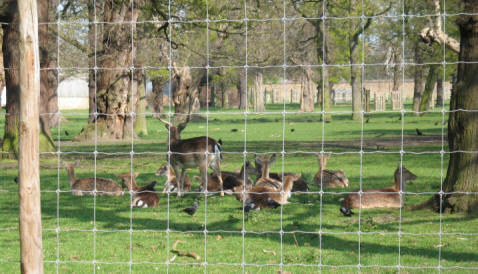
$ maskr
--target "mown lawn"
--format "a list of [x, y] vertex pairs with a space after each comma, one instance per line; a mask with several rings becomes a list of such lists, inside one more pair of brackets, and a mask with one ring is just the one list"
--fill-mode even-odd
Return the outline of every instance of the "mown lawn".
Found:
[[[76, 171], [77, 177], [114, 177], [115, 173], [134, 171], [141, 173], [137, 180], [141, 186], [157, 179], [161, 190], [164, 179], [153, 174], [165, 160], [167, 131], [158, 120], [148, 117], [148, 135], [119, 142], [75, 142], [73, 138], [87, 121], [86, 111], [65, 111], [62, 126], [51, 130], [61, 151], [60, 155], [42, 154], [41, 169], [43, 240], [46, 272], [98, 273], [151, 272], [196, 273], [206, 270], [211, 273], [276, 273], [281, 268], [292, 273], [329, 272], [341, 273], [357, 271], [360, 263], [364, 272], [395, 273], [398, 265], [404, 266], [403, 272], [437, 273], [439, 264], [444, 272], [474, 273], [478, 267], [478, 221], [476, 217], [459, 214], [438, 214], [425, 210], [396, 210], [378, 209], [357, 211], [351, 218], [343, 217], [339, 211], [340, 199], [348, 192], [363, 188], [387, 186], [393, 184], [393, 173], [401, 159], [401, 149], [405, 152], [402, 159], [405, 166], [417, 175], [418, 179], [407, 186], [406, 205], [413, 205], [430, 197], [429, 192], [438, 192], [448, 164], [448, 153], [440, 154], [442, 148], [447, 152], [447, 140], [440, 137], [448, 126], [442, 124], [442, 114], [438, 112], [419, 117], [392, 112], [368, 115], [361, 121], [349, 121], [349, 106], [334, 106], [334, 120], [330, 123], [321, 123], [319, 114], [282, 113], [283, 106], [267, 106], [269, 113], [260, 115], [248, 114], [247, 118], [236, 110], [210, 109], [209, 122], [191, 122], [182, 134], [183, 138], [204, 135], [223, 140], [224, 157], [222, 170], [235, 170], [243, 164], [245, 150], [247, 159], [253, 160], [253, 153], [288, 152], [272, 166], [272, 172], [301, 172], [309, 184], [317, 170], [317, 161], [312, 153], [323, 150], [337, 152], [328, 161], [328, 169], [343, 168], [351, 183], [348, 189], [321, 189], [310, 184], [311, 193], [293, 194], [289, 204], [277, 209], [269, 209], [243, 214], [240, 203], [233, 197], [203, 196], [190, 193], [180, 200], [173, 194], [160, 194], [160, 206], [153, 209], [129, 209], [130, 194], [120, 197], [71, 197], [66, 171], [59, 161], [81, 159], [81, 165]], [[18, 202], [17, 187], [13, 180], [17, 173], [15, 160], [0, 160], [0, 258], [0, 273], [19, 272]], [[177, 240], [183, 241], [177, 248], [186, 251], [192, 251], [200, 256], [200, 260], [182, 256], [167, 264], [174, 254], [170, 251]], [[201, 200], [197, 213], [192, 217], [181, 211], [197, 199]], [[4, 111], [0, 115], [0, 136], [3, 136]], [[287, 111], [294, 112], [299, 106], [287, 105]], [[198, 170], [190, 170], [188, 176], [198, 175]], [[425, 136], [415, 136], [417, 127]], [[95, 161], [95, 146], [98, 153]]]

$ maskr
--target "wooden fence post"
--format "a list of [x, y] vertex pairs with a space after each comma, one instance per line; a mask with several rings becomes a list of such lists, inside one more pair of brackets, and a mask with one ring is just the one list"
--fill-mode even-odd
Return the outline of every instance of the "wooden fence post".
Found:
[[363, 110], [367, 113], [371, 112], [370, 111], [370, 90], [363, 88], [362, 99], [363, 99], [362, 104], [363, 102]]
[[21, 273], [43, 273], [42, 237], [39, 168], [39, 107], [40, 81], [38, 35], [38, 23], [37, 4], [36, 0], [18, 0], [20, 44], [19, 45], [20, 51], [19, 74], [20, 78], [19, 155], [18, 167], [19, 173], [19, 215], [21, 262]]

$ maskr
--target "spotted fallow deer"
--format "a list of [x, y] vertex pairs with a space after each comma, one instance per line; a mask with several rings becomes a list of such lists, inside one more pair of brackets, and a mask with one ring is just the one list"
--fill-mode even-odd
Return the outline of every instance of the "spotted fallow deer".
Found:
[[330, 170], [326, 169], [327, 159], [331, 156], [330, 152], [326, 154], [320, 154], [316, 153], [315, 156], [317, 157], [319, 170], [314, 177], [314, 185], [319, 186], [322, 184], [323, 187], [340, 187], [344, 188], [349, 186], [349, 181], [345, 173], [342, 169], [334, 170]]
[[179, 181], [178, 197], [183, 196], [185, 178], [187, 169], [198, 167], [204, 181], [206, 181], [207, 171], [209, 167], [219, 176], [221, 196], [224, 196], [223, 185], [220, 168], [220, 162], [222, 158], [221, 140], [217, 141], [209, 137], [204, 136], [181, 140], [180, 133], [186, 128], [190, 115], [188, 115], [188, 119], [184, 122], [176, 126], [162, 119], [159, 119], [169, 131], [169, 136], [168, 141], [171, 153], [169, 161], [176, 175], [180, 174]]
[[122, 187], [115, 181], [111, 179], [107, 178], [102, 178], [98, 177], [94, 178], [76, 178], [74, 170], [75, 167], [79, 166], [80, 161], [78, 160], [74, 162], [63, 162], [68, 174], [71, 190], [72, 195], [78, 196], [89, 195], [99, 195], [118, 196], [122, 196], [124, 193]]
[[394, 172], [394, 185], [388, 187], [362, 190], [362, 197], [357, 193], [349, 194], [342, 202], [340, 210], [345, 216], [350, 216], [354, 213], [350, 210], [353, 208], [360, 208], [364, 209], [373, 208], [401, 208], [403, 205], [403, 195], [401, 195], [400, 191], [404, 192], [407, 180], [414, 180], [418, 177], [400, 164]]

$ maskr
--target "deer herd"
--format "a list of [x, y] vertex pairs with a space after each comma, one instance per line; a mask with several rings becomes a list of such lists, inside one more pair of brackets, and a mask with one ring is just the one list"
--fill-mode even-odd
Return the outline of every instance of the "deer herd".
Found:
[[[189, 121], [189, 115], [188, 120], [176, 126], [160, 118], [168, 131], [168, 153], [164, 164], [156, 171], [155, 175], [167, 177], [162, 193], [177, 193], [177, 197], [181, 197], [186, 193], [191, 192], [192, 183], [187, 174], [187, 169], [198, 168], [201, 176], [193, 176], [200, 183], [197, 193], [204, 193], [208, 196], [218, 192], [220, 196], [229, 195], [235, 195], [236, 199], [242, 203], [244, 211], [248, 212], [253, 209], [272, 208], [287, 204], [292, 192], [308, 192], [309, 188], [307, 183], [300, 173], [285, 172], [280, 174], [269, 172], [271, 167], [277, 159], [276, 153], [269, 156], [254, 156], [254, 165], [247, 159], [241, 169], [234, 171], [221, 171], [220, 165], [222, 160], [222, 141], [204, 136], [187, 139], [181, 139], [180, 135]], [[394, 184], [390, 187], [370, 189], [362, 189], [347, 195], [342, 201], [340, 211], [346, 216], [353, 214], [352, 209], [385, 208], [403, 208], [403, 194], [407, 180], [414, 180], [418, 177], [399, 164], [394, 174]], [[112, 179], [95, 177], [87, 178], [76, 178], [74, 168], [81, 164], [78, 159], [75, 163], [63, 162], [69, 177], [69, 181], [72, 195], [78, 196], [87, 195], [97, 195], [120, 196], [124, 194], [123, 187]], [[115, 174], [128, 189], [131, 194], [131, 207], [148, 208], [157, 207], [159, 203], [159, 197], [155, 189], [155, 181], [145, 186], [140, 187], [135, 183], [139, 173]], [[332, 153], [315, 154], [318, 160], [318, 170], [313, 179], [315, 186], [335, 188], [344, 188], [349, 186], [349, 181], [343, 169], [333, 170], [326, 169], [327, 160]], [[257, 179], [253, 181], [250, 175], [254, 175]], [[209, 168], [215, 171], [208, 175]]]

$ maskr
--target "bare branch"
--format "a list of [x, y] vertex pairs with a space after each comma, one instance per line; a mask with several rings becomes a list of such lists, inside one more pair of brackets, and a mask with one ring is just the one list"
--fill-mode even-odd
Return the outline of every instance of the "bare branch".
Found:
[[460, 48], [460, 43], [453, 38], [448, 36], [442, 29], [440, 6], [439, 0], [433, 0], [435, 8], [435, 12], [437, 15], [435, 19], [434, 26], [430, 27], [426, 27], [422, 29], [419, 35], [425, 43], [431, 44], [434, 42], [440, 45], [445, 45], [449, 49], [459, 54]]

